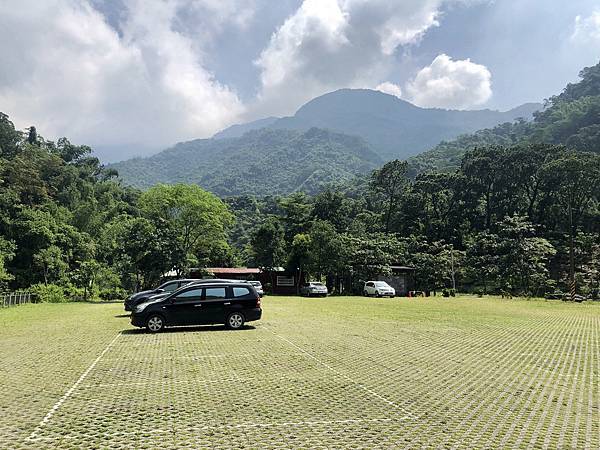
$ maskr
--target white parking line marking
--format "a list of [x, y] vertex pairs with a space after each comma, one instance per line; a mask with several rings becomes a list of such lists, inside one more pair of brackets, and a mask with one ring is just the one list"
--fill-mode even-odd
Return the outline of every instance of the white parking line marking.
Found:
[[417, 416], [416, 416], [399, 405], [376, 392], [346, 374], [335, 369], [326, 363], [322, 361], [290, 340], [276, 333], [268, 327], [263, 327], [277, 337], [283, 340], [300, 351], [307, 356], [337, 375], [351, 382], [371, 395], [406, 414], [402, 419], [417, 419]]
[[[263, 428], [292, 427], [318, 426], [322, 425], [326, 426], [331, 425], [346, 425], [366, 423], [392, 423], [406, 420], [406, 418], [368, 418], [366, 419], [352, 419], [330, 420], [296, 421], [261, 423], [246, 423], [235, 425], [226, 424], [184, 428], [177, 431], [184, 433], [215, 430], [231, 430], [240, 429]], [[134, 436], [150, 434], [158, 434], [173, 433], [173, 430], [168, 430], [158, 428], [154, 429], [126, 432], [103, 433], [103, 436], [110, 437]], [[30, 439], [37, 441], [51, 441], [69, 439], [81, 439], [83, 436], [73, 435], [61, 436], [56, 437], [48, 436], [37, 437]]]
[[51, 419], [56, 412], [62, 405], [73, 393], [84, 380], [102, 358], [109, 350], [122, 333], [121, 331], [114, 338], [93, 362], [81, 375], [79, 378], [52, 407], [46, 415], [41, 421], [28, 438], [28, 440], [35, 440], [42, 429]]

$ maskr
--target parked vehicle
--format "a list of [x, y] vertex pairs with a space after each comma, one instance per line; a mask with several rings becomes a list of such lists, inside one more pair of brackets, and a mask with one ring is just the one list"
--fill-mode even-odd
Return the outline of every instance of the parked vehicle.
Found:
[[262, 315], [261, 302], [260, 297], [252, 285], [244, 282], [217, 282], [213, 283], [195, 284], [187, 285], [166, 297], [147, 301], [136, 306], [131, 316], [131, 324], [137, 327], [145, 327], [151, 332], [159, 332], [166, 327], [175, 326], [217, 324], [224, 324], [231, 329], [239, 329], [247, 322], [259, 320]]
[[261, 298], [262, 297], [264, 296], [264, 292], [263, 287], [260, 281], [256, 281], [252, 280], [247, 282], [252, 285], [255, 289]]
[[126, 311], [132, 311], [137, 305], [146, 301], [151, 297], [162, 294], [166, 294], [167, 295], [190, 283], [199, 280], [193, 279], [179, 279], [165, 282], [156, 288], [151, 290], [145, 290], [133, 294], [125, 300], [124, 305]]
[[301, 287], [300, 291], [301, 295], [308, 296], [306, 297], [315, 296], [319, 296], [326, 297], [328, 294], [328, 289], [323, 283], [319, 282], [307, 282]]
[[363, 293], [365, 296], [369, 296], [384, 297], [384, 296], [395, 297], [396, 293], [394, 288], [384, 281], [369, 281], [365, 283]]
[[136, 306], [149, 300], [154, 300], [166, 297], [180, 288], [189, 284], [199, 284], [219, 282], [228, 283], [237, 281], [238, 280], [218, 279], [182, 279], [178, 280], [174, 280], [166, 282], [161, 285], [156, 289], [143, 291], [134, 294], [125, 300], [125, 311], [133, 311]]

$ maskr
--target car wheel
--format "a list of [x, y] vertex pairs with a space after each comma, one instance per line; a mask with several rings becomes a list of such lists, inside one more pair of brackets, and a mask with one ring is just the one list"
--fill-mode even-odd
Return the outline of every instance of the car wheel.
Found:
[[239, 329], [244, 325], [245, 319], [243, 315], [241, 313], [237, 312], [233, 312], [227, 317], [226, 326], [230, 329]]
[[382, 297], [380, 293], [378, 292], [377, 291], [376, 296], [377, 298], [381, 298]]
[[364, 296], [368, 297], [368, 293], [365, 289], [363, 292], [363, 296]]
[[152, 315], [147, 319], [146, 323], [146, 327], [150, 332], [155, 333], [162, 331], [164, 329], [165, 323], [163, 317], [159, 315]]

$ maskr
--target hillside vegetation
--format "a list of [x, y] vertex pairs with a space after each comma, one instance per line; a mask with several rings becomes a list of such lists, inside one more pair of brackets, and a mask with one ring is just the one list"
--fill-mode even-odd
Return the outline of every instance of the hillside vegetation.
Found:
[[600, 63], [595, 66], [583, 69], [580, 74], [581, 80], [577, 83], [569, 84], [562, 93], [547, 100], [544, 109], [534, 114], [534, 120], [530, 122], [520, 121], [513, 123], [505, 123], [492, 128], [461, 136], [454, 140], [443, 142], [430, 150], [410, 159], [412, 173], [419, 173], [428, 170], [453, 170], [459, 167], [463, 155], [470, 149], [488, 145], [513, 145], [519, 143], [532, 143], [541, 142], [565, 145], [572, 149], [600, 153]]
[[421, 108], [394, 96], [367, 89], [341, 89], [313, 99], [300, 108], [294, 116], [277, 119], [269, 118], [241, 125], [235, 125], [217, 134], [214, 138], [231, 137], [240, 137], [251, 129], [261, 128], [307, 130], [313, 127], [329, 129], [337, 132], [362, 137], [383, 160], [403, 159], [429, 149], [443, 140], [452, 139], [460, 135], [506, 122], [511, 122], [519, 118], [531, 119], [534, 112], [541, 108], [541, 104], [529, 103], [505, 112], [486, 110], [461, 111], [430, 108]]
[[315, 128], [305, 131], [261, 129], [248, 132], [242, 138], [198, 140], [182, 143], [149, 158], [139, 158], [112, 165], [126, 183], [142, 188], [147, 188], [158, 183], [193, 183], [222, 196], [250, 193], [256, 195], [285, 194], [297, 191], [315, 193], [331, 182], [351, 180], [358, 174], [365, 174], [383, 163], [381, 159], [362, 139]]

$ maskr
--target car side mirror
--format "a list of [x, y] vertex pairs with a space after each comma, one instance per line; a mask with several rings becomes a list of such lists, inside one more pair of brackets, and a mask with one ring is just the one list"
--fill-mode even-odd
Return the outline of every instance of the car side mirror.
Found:
[[162, 293], [166, 291], [163, 289], [156, 289], [155, 292], [158, 293]]

